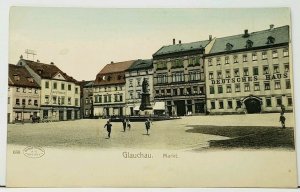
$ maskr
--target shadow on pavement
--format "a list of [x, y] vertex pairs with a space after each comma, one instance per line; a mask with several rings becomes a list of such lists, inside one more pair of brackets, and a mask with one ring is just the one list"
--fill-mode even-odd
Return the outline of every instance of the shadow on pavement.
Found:
[[294, 138], [294, 129], [290, 128], [282, 129], [278, 127], [251, 126], [247, 127], [243, 126], [221, 126], [199, 125], [186, 126], [192, 128], [185, 131], [191, 133], [197, 133], [229, 137], [229, 139], [221, 140], [213, 140], [209, 141], [209, 148], [250, 148], [254, 149], [265, 148], [276, 148], [295, 149]]

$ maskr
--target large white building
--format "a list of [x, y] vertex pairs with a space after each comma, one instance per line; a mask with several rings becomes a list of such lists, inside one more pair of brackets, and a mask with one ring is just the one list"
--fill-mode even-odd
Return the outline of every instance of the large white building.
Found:
[[292, 80], [290, 67], [291, 65], [289, 56], [290, 38], [289, 26], [284, 26], [275, 28], [272, 24], [269, 29], [250, 33], [246, 29], [243, 34], [217, 38], [210, 52], [205, 57], [205, 61], [207, 100], [207, 105], [208, 111], [212, 114], [234, 113], [242, 111], [249, 113], [272, 112], [280, 112], [283, 104], [288, 111], [293, 111], [293, 105], [291, 79]]
[[142, 89], [142, 83], [145, 78], [148, 82], [149, 86], [148, 87], [148, 91], [150, 94], [150, 102], [152, 106], [154, 105], [153, 88], [153, 69], [152, 60], [140, 60], [141, 59], [138, 60], [132, 64], [132, 66], [127, 69], [125, 74], [126, 80], [126, 115], [135, 115], [139, 114], [141, 101], [142, 95], [141, 97]]
[[47, 118], [53, 120], [71, 120], [80, 118], [80, 87], [76, 80], [69, 76], [58, 68], [54, 63], [48, 64], [27, 60], [21, 58], [17, 65], [21, 66], [25, 66], [26, 68], [33, 77], [37, 83], [41, 88], [40, 101], [41, 99], [41, 118]]

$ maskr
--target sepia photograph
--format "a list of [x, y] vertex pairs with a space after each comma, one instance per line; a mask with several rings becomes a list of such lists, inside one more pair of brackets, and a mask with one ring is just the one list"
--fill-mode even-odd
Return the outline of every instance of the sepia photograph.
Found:
[[10, 8], [7, 106], [7, 162], [6, 179], [7, 187], [233, 187], [298, 188], [295, 142], [295, 118], [292, 40], [291, 12], [289, 8], [212, 8], [208, 9], [194, 8], [101, 8], [35, 7], [15, 6]]

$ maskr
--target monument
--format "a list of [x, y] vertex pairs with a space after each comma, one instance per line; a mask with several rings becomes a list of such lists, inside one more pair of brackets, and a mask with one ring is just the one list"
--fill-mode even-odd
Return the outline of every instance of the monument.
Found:
[[150, 94], [148, 90], [148, 86], [149, 86], [147, 79], [144, 78], [142, 84], [142, 94], [141, 92], [142, 98], [140, 108], [141, 111], [147, 110], [151, 110], [153, 109], [150, 103]]

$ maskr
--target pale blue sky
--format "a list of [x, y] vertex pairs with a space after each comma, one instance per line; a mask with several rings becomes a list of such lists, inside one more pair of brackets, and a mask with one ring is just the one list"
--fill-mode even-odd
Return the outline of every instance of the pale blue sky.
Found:
[[142, 59], [151, 58], [153, 53], [157, 51], [161, 46], [171, 44], [173, 39], [180, 40], [184, 43], [208, 39], [210, 33], [214, 37], [219, 37], [243, 33], [244, 29], [248, 29], [249, 32], [267, 29], [271, 23], [276, 27], [290, 24], [290, 14], [289, 9], [284, 8], [262, 9], [107, 9], [85, 8], [47, 8], [13, 7], [10, 11], [10, 45], [9, 62], [13, 64], [17, 62], [21, 54], [26, 57], [24, 53], [24, 49], [34, 49], [37, 53], [35, 59], [39, 59], [42, 62], [49, 63], [52, 61], [64, 71], [78, 80], [93, 80], [102, 67], [111, 61], [115, 62], [141, 58]]

